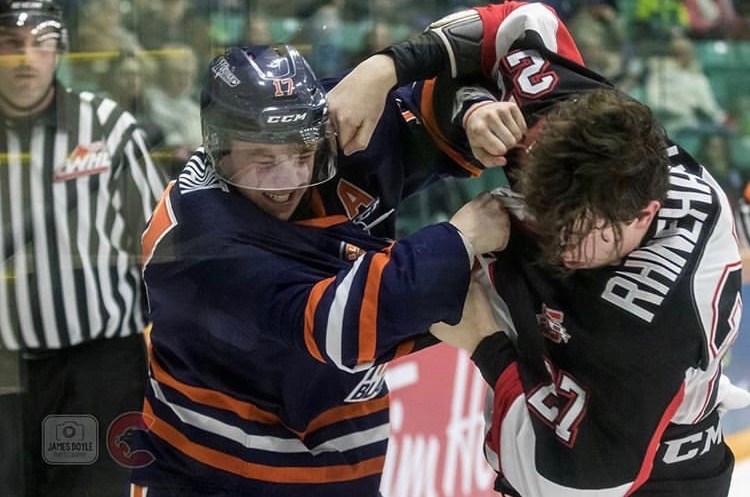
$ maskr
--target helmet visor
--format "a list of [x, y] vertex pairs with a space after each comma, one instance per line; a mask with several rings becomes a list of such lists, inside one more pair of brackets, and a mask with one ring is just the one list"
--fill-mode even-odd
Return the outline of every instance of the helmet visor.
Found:
[[242, 134], [208, 129], [207, 134], [216, 138], [207, 140], [206, 149], [214, 165], [217, 175], [224, 181], [238, 188], [274, 191], [291, 190], [313, 186], [327, 181], [335, 175], [337, 150], [334, 133], [326, 132], [318, 140], [303, 142], [273, 143], [254, 141], [249, 137]]

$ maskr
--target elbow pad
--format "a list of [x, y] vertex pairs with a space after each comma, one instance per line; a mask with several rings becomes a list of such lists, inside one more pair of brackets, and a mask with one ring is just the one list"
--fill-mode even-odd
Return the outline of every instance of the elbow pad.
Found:
[[398, 86], [416, 81], [430, 79], [449, 70], [452, 78], [481, 75], [481, 45], [483, 30], [481, 18], [475, 10], [466, 10], [445, 17], [433, 23], [422, 33], [403, 42], [394, 45], [380, 52], [393, 58], [395, 64]]
[[483, 25], [479, 13], [472, 9], [459, 12], [445, 17], [433, 23], [428, 27], [427, 32], [431, 32], [440, 39], [450, 66], [450, 73], [453, 78], [461, 78], [469, 76], [477, 76], [481, 74], [481, 45], [483, 34]]

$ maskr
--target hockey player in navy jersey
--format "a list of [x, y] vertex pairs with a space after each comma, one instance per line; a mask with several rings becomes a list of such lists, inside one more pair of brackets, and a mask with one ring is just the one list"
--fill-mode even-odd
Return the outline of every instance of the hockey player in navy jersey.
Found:
[[[345, 151], [363, 148], [385, 87], [355, 89], [364, 69], [370, 74], [394, 72], [398, 83], [438, 75], [448, 64], [456, 85], [484, 86], [489, 91], [471, 90], [478, 98], [455, 106], [477, 115], [507, 99], [517, 102], [530, 128], [521, 148], [504, 156], [513, 191], [498, 191], [515, 213], [509, 245], [472, 285], [459, 329], [436, 325], [431, 330], [446, 341], [467, 349], [491, 387], [492, 414], [484, 453], [498, 474], [496, 489], [506, 495], [527, 497], [726, 496], [734, 459], [723, 439], [718, 416], [722, 410], [747, 404], [747, 393], [733, 387], [721, 373], [721, 362], [737, 334], [741, 311], [741, 267], [729, 201], [709, 173], [667, 138], [647, 107], [612, 88], [603, 78], [586, 69], [570, 35], [553, 10], [540, 3], [507, 2], [459, 13], [433, 24], [423, 35], [385, 50], [395, 60], [390, 66], [377, 57], [366, 61], [338, 86], [332, 103]], [[460, 113], [436, 118], [447, 137], [460, 121]], [[345, 105], [353, 96], [371, 105], [354, 108]], [[481, 282], [495, 287], [484, 296]]]
[[[153, 459], [134, 471], [132, 494], [150, 496], [377, 496], [388, 436], [388, 396], [383, 373], [387, 361], [437, 342], [427, 331], [434, 322], [458, 323], [469, 282], [473, 253], [503, 248], [508, 236], [507, 216], [500, 202], [487, 194], [458, 211], [450, 221], [428, 227], [394, 243], [394, 212], [403, 198], [441, 175], [467, 176], [482, 166], [460, 157], [442, 141], [440, 153], [422, 125], [422, 109], [430, 106], [412, 86], [391, 92], [370, 146], [363, 153], [340, 157], [328, 122], [326, 92], [300, 54], [291, 47], [231, 48], [211, 62], [208, 81], [202, 95], [203, 144], [162, 198], [143, 237], [144, 273], [154, 329], [147, 336], [150, 372], [143, 412], [148, 429], [139, 447]], [[522, 119], [508, 142], [518, 141], [524, 129]], [[511, 120], [521, 115], [510, 105], [506, 110]]]

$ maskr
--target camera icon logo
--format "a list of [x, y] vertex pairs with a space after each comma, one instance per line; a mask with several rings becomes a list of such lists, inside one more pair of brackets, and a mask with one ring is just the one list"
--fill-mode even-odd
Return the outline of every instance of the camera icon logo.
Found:
[[56, 439], [59, 441], [83, 441], [85, 432], [83, 424], [73, 421], [65, 421], [55, 427], [56, 429]]
[[49, 415], [42, 421], [42, 433], [43, 437], [42, 452], [43, 459], [50, 465], [88, 465], [94, 463], [98, 458], [99, 452], [98, 429], [98, 421], [94, 416], [84, 414], [80, 415]]

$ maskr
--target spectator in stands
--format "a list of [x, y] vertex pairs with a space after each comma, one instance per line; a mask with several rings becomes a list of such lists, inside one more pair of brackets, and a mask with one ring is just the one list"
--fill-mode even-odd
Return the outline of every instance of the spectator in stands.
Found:
[[260, 13], [249, 15], [247, 26], [247, 31], [245, 38], [249, 45], [265, 45], [272, 44], [273, 42], [270, 24], [267, 16]]
[[585, 0], [567, 24], [573, 36], [587, 66], [614, 82], [624, 73], [624, 66], [623, 52], [625, 41], [625, 33], [623, 21], [617, 12], [614, 0]]
[[76, 81], [81, 85], [94, 89], [102, 89], [112, 68], [113, 60], [121, 52], [140, 53], [143, 49], [135, 34], [126, 28], [123, 23], [120, 0], [99, 0], [87, 2], [82, 9], [82, 17], [77, 35], [73, 37], [75, 42], [73, 50], [87, 52], [88, 56], [75, 66]]
[[652, 59], [646, 84], [646, 100], [658, 116], [670, 135], [692, 153], [696, 153], [703, 136], [707, 134], [726, 133], [726, 114], [718, 104], [707, 77], [697, 62], [691, 40], [683, 37], [676, 37], [670, 42], [667, 56]]
[[155, 123], [151, 117], [150, 107], [145, 95], [146, 83], [151, 80], [150, 65], [145, 61], [144, 56], [131, 53], [125, 53], [113, 61], [111, 74], [111, 78], [107, 85], [109, 96], [126, 110], [135, 116], [146, 137], [147, 144], [151, 150], [163, 142], [164, 136], [162, 129]]
[[730, 147], [730, 135], [727, 133], [716, 133], [703, 135], [696, 157], [711, 173], [727, 194], [730, 199], [739, 199], [742, 195], [742, 190], [744, 183], [742, 176], [735, 166], [732, 159]]
[[145, 5], [143, 9], [135, 19], [136, 23], [134, 27], [138, 34], [138, 38], [145, 48], [151, 50], [158, 50], [168, 43], [180, 43], [190, 45], [196, 53], [202, 62], [208, 59], [210, 52], [208, 32], [208, 25], [205, 17], [201, 16], [191, 0], [156, 0]]
[[693, 38], [720, 38], [733, 37], [738, 33], [741, 28], [741, 21], [736, 11], [734, 4], [732, 0], [685, 0], [685, 4], [689, 17], [689, 25], [688, 34]]
[[627, 20], [629, 38], [633, 43], [635, 53], [642, 57], [653, 55], [663, 55], [670, 39], [675, 36], [683, 34], [688, 24], [688, 13], [682, 0], [634, 0], [618, 4], [623, 8], [623, 15]]
[[[219, 51], [228, 45], [247, 42], [242, 37], [246, 32], [249, 13], [249, 2], [242, 0], [213, 0], [209, 2], [205, 1], [196, 3], [201, 17], [207, 21], [209, 43], [212, 50]], [[273, 6], [284, 2], [275, 2]]]
[[166, 44], [162, 49], [158, 74], [158, 86], [145, 90], [151, 119], [165, 132], [164, 145], [172, 152], [172, 163], [183, 164], [201, 142], [200, 109], [195, 97], [195, 89], [197, 65], [197, 56], [190, 46], [182, 44]]

